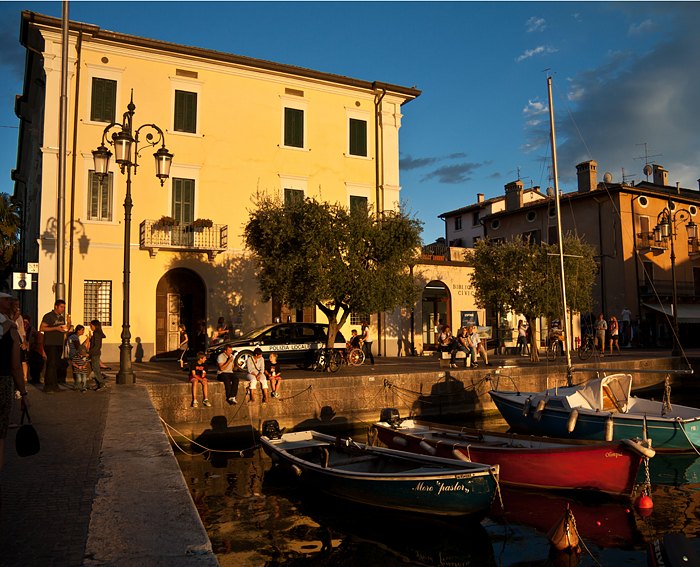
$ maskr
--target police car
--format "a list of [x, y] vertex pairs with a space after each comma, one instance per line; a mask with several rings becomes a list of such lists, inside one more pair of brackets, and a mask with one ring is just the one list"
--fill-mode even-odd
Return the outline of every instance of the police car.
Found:
[[[296, 364], [307, 368], [313, 363], [317, 350], [325, 347], [328, 330], [328, 324], [312, 323], [279, 323], [266, 325], [252, 330], [245, 334], [210, 346], [207, 350], [207, 355], [210, 362], [215, 365], [217, 357], [228, 345], [232, 345], [235, 367], [242, 370], [246, 367], [247, 359], [252, 356], [254, 348], [260, 348], [263, 352], [263, 357], [268, 358], [271, 352], [277, 353], [279, 364]], [[335, 341], [335, 348], [345, 349], [346, 345], [343, 335], [338, 331]]]

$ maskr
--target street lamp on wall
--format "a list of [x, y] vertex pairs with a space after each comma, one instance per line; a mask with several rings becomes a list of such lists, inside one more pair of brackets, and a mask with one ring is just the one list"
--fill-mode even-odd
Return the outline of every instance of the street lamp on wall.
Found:
[[691, 213], [686, 209], [674, 209], [670, 199], [668, 199], [667, 206], [661, 211], [657, 217], [657, 224], [653, 231], [655, 243], [670, 242], [670, 253], [672, 284], [672, 311], [673, 335], [673, 344], [672, 355], [677, 356], [681, 354], [681, 347], [679, 337], [678, 319], [677, 310], [677, 289], [675, 269], [675, 240], [677, 236], [677, 230], [678, 224], [687, 221], [686, 228], [689, 246], [690, 247], [697, 243], [697, 225], [693, 222]]
[[[133, 130], [132, 126], [135, 109], [132, 89], [131, 99], [123, 116], [122, 123], [113, 122], [104, 129], [100, 146], [93, 153], [95, 174], [102, 180], [109, 174], [109, 164], [112, 154], [108, 145], [114, 149], [115, 161], [119, 166], [122, 174], [126, 174], [126, 194], [124, 204], [125, 215], [124, 236], [123, 291], [123, 319], [120, 350], [120, 366], [116, 381], [120, 384], [134, 384], [135, 377], [132, 371], [129, 315], [130, 301], [130, 234], [132, 202], [131, 193], [131, 176], [132, 168], [136, 176], [140, 154], [143, 149], [162, 145], [154, 154], [156, 165], [156, 176], [160, 181], [161, 187], [169, 176], [173, 155], [165, 148], [165, 138], [163, 130], [154, 124], [145, 124]], [[145, 135], [141, 138], [142, 131]]]

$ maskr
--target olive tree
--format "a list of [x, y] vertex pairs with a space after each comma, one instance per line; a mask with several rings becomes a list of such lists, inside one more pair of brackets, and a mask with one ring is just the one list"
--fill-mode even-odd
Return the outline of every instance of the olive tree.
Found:
[[336, 334], [352, 312], [369, 314], [411, 304], [416, 300], [418, 290], [408, 269], [414, 262], [420, 246], [421, 223], [401, 210], [376, 217], [365, 208], [349, 210], [342, 206], [309, 198], [286, 204], [268, 196], [259, 194], [244, 230], [245, 243], [259, 261], [258, 280], [262, 301], [274, 298], [293, 308], [316, 307], [329, 319], [328, 347], [332, 346]]
[[[477, 305], [482, 308], [490, 307], [498, 311], [512, 310], [525, 316], [531, 329], [538, 317], [558, 318], [564, 319], [562, 303], [558, 245], [532, 244], [527, 240], [517, 237], [510, 240], [494, 242], [484, 240], [477, 242], [472, 259], [474, 267], [471, 279]], [[576, 236], [568, 233], [564, 238], [564, 268], [567, 296], [567, 306], [573, 312], [588, 311], [592, 304], [592, 290], [597, 271], [593, 248]], [[539, 358], [534, 332], [530, 337], [531, 360], [537, 362]]]

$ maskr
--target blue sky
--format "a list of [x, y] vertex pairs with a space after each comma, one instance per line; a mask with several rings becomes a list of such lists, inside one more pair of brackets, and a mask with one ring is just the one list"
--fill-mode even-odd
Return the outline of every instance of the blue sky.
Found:
[[[424, 222], [424, 243], [444, 235], [444, 225], [437, 215], [475, 202], [477, 192], [492, 198], [503, 193], [505, 184], [518, 178], [544, 188], [551, 184], [545, 68], [553, 73], [560, 181], [562, 191], [575, 189], [575, 164], [587, 159], [596, 159], [600, 173], [611, 171], [614, 180], [642, 180], [645, 151], [668, 170], [670, 183], [697, 189], [700, 175], [700, 35], [695, 27], [700, 19], [700, 3], [604, 2], [74, 2], [70, 4], [70, 19], [91, 23], [110, 30], [286, 63], [358, 78], [414, 86], [424, 91], [418, 99], [406, 105], [400, 137], [402, 198], [408, 210]], [[13, 192], [10, 172], [16, 161], [17, 120], [14, 114], [14, 96], [22, 91], [23, 51], [18, 41], [20, 12], [25, 9], [60, 17], [61, 2], [0, 2], [0, 192]]]

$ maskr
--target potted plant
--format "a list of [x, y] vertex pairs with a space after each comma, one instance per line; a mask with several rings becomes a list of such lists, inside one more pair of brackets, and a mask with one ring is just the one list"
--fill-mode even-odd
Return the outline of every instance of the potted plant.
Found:
[[209, 228], [213, 226], [213, 224], [212, 220], [203, 218], [199, 218], [195, 220], [194, 220], [191, 225], [194, 229], [202, 230], [204, 228]]
[[171, 228], [177, 224], [177, 220], [170, 216], [164, 215], [159, 220], [154, 223], [154, 228], [159, 229], [167, 229]]

